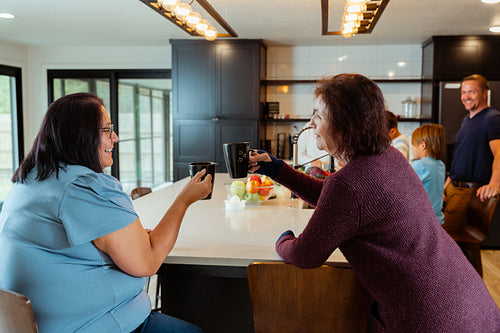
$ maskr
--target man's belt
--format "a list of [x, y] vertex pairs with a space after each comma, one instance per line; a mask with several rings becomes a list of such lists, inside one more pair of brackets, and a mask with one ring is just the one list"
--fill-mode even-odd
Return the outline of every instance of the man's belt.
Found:
[[468, 188], [480, 187], [483, 185], [478, 183], [473, 182], [457, 181], [452, 181], [453, 186], [457, 187]]

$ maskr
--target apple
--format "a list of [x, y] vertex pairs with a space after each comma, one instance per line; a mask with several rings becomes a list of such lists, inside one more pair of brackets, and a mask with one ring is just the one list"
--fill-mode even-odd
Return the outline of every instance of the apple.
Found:
[[258, 175], [252, 175], [249, 179], [249, 181], [256, 181], [259, 183], [259, 187], [262, 182], [261, 177]]
[[326, 176], [326, 172], [322, 169], [318, 167], [314, 166], [310, 166], [312, 167], [307, 168], [305, 172], [307, 174], [308, 174], [313, 177], [319, 179], [325, 179], [327, 175]]
[[241, 199], [245, 194], [246, 191], [244, 182], [240, 180], [235, 180], [237, 181], [233, 181], [230, 186], [230, 191], [232, 195], [236, 195], [237, 196]]
[[244, 200], [245, 200], [250, 203], [251, 202], [255, 202], [259, 200], [260, 198], [260, 196], [258, 192], [254, 193], [246, 192], [244, 196]]

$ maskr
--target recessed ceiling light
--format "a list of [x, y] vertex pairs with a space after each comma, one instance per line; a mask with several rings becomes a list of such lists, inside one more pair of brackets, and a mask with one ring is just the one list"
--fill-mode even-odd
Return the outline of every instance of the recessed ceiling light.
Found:
[[0, 13], [0, 18], [8, 19], [12, 19], [16, 16], [15, 15], [8, 13]]
[[399, 67], [403, 67], [406, 66], [406, 62], [401, 61], [397, 63], [398, 68]]
[[500, 25], [494, 25], [496, 26], [491, 26], [489, 27], [489, 31], [497, 33], [500, 33]]
[[481, 0], [483, 3], [492, 4], [500, 2], [500, 0]]

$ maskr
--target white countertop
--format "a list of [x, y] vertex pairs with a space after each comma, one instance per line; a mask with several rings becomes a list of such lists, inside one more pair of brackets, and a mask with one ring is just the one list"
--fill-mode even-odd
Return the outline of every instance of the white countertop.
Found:
[[[314, 210], [299, 208], [302, 202], [298, 199], [290, 199], [289, 190], [280, 198], [268, 200], [257, 206], [247, 206], [245, 210], [237, 211], [225, 210], [226, 190], [224, 184], [232, 181], [226, 173], [217, 173], [215, 177], [214, 189], [210, 200], [201, 200], [193, 204], [187, 211], [181, 226], [178, 238], [173, 249], [164, 262], [169, 263], [198, 265], [245, 266], [256, 261], [282, 261], [274, 249], [274, 244], [281, 233], [289, 229], [298, 235], [302, 232]], [[189, 178], [185, 178], [167, 187], [137, 199], [133, 203], [142, 223], [145, 228], [154, 228]], [[341, 252], [337, 249], [327, 261], [334, 263], [345, 263], [346, 261]]]

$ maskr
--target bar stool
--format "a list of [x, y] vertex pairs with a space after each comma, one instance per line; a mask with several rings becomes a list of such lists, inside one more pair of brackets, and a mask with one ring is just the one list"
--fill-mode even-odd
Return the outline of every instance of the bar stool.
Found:
[[499, 199], [498, 195], [482, 202], [480, 200], [475, 194], [473, 194], [467, 208], [467, 214], [466, 225], [457, 231], [451, 231], [447, 230], [450, 236], [458, 243], [468, 260], [469, 260], [481, 277], [483, 276], [481, 259], [480, 244], [489, 236], [492, 218], [496, 208]]
[[134, 200], [140, 197], [150, 193], [152, 192], [152, 189], [148, 187], [136, 187], [138, 188], [134, 188], [131, 192], [131, 198]]
[[37, 333], [38, 329], [33, 312], [33, 310], [29, 298], [21, 294], [8, 290], [0, 288], [0, 332], [32, 333]]
[[290, 332], [327, 333], [338, 332], [365, 332], [369, 313], [370, 296], [361, 284], [353, 270], [348, 267], [336, 267], [324, 265], [318, 268], [310, 269], [302, 269], [289, 264], [277, 262], [262, 262], [250, 264], [247, 269], [249, 288], [252, 304], [255, 333]]

